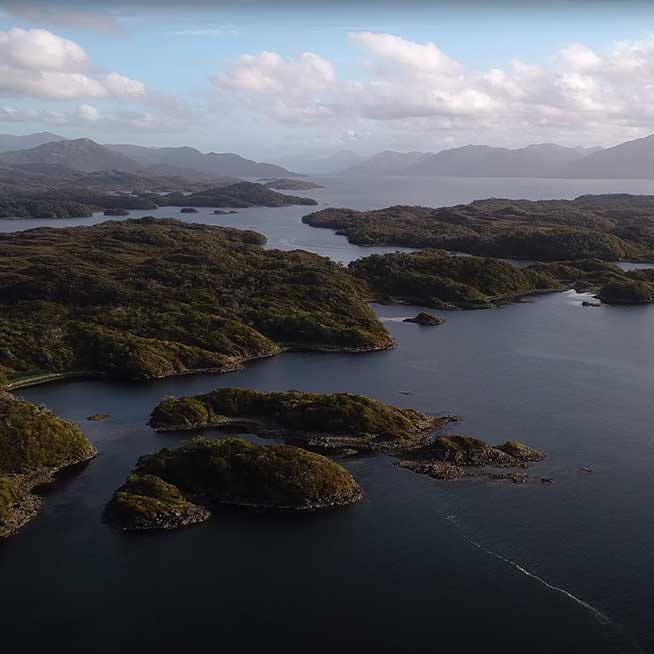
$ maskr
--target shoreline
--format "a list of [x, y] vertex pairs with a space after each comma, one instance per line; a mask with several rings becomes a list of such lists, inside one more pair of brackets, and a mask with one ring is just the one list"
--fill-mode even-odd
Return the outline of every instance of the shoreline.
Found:
[[0, 393], [5, 392], [10, 393], [14, 391], [60, 381], [91, 379], [99, 379], [121, 381], [131, 383], [141, 382], [146, 383], [159, 380], [199, 374], [221, 374], [239, 371], [248, 362], [266, 359], [288, 352], [302, 352], [355, 354], [389, 350], [397, 345], [392, 339], [389, 344], [385, 346], [356, 347], [340, 348], [336, 346], [320, 345], [315, 346], [295, 344], [278, 345], [278, 350], [242, 357], [235, 357], [223, 366], [214, 368], [193, 369], [149, 378], [142, 380], [134, 380], [115, 378], [110, 377], [105, 373], [98, 371], [73, 371], [57, 373], [47, 373], [9, 382], [4, 387], [0, 387]]

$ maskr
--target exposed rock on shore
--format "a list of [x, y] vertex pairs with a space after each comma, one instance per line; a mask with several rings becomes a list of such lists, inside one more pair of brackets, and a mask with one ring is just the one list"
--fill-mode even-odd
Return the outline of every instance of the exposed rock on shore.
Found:
[[[454, 479], [467, 476], [478, 476], [483, 469], [489, 467], [499, 468], [512, 467], [526, 468], [529, 463], [543, 460], [546, 456], [543, 452], [529, 447], [518, 441], [509, 441], [497, 446], [492, 446], [481, 440], [467, 436], [454, 435], [438, 437], [430, 444], [404, 453], [399, 466], [439, 479]], [[517, 483], [523, 483], [522, 474], [493, 472], [490, 476], [497, 479], [508, 478]]]

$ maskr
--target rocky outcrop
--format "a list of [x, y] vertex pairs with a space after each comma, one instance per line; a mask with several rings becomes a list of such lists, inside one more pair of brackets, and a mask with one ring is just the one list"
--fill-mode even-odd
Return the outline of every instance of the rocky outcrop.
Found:
[[411, 323], [415, 323], [422, 326], [437, 326], [441, 325], [446, 321], [442, 318], [438, 317], [426, 312], [419, 312], [415, 317], [411, 318], [407, 318], [402, 321], [404, 322]]
[[[545, 453], [529, 447], [518, 441], [509, 441], [497, 446], [492, 446], [481, 440], [467, 436], [453, 435], [438, 437], [430, 444], [404, 453], [399, 465], [421, 474], [425, 474], [438, 479], [453, 479], [478, 475], [486, 468], [527, 467], [529, 463], [540, 461], [545, 458]], [[526, 478], [522, 473], [493, 471], [488, 476], [493, 479], [509, 479], [516, 483], [522, 483]]]

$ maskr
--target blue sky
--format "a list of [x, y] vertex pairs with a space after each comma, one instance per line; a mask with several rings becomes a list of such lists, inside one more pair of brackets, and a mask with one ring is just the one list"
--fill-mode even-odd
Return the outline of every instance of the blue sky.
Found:
[[[0, 3], [0, 32], [41, 29], [75, 44], [87, 54], [84, 62], [62, 62], [64, 75], [82, 72], [94, 82], [113, 72], [142, 85], [143, 91], [118, 89], [72, 92], [63, 99], [55, 89], [37, 87], [39, 71], [29, 61], [5, 72], [0, 62], [0, 121], [0, 131], [16, 133], [47, 129], [69, 136], [86, 135], [101, 141], [137, 142], [149, 145], [190, 144], [205, 150], [231, 150], [251, 156], [283, 158], [310, 151], [324, 153], [348, 147], [367, 154], [383, 148], [434, 150], [475, 141], [515, 147], [542, 139], [573, 145], [608, 144], [651, 132], [649, 85], [654, 85], [654, 6], [644, 2], [606, 2], [490, 3], [278, 3], [245, 2], [185, 4], [182, 10], [169, 3]], [[20, 31], [7, 47], [37, 47]], [[263, 50], [275, 54], [275, 60], [255, 59]]]

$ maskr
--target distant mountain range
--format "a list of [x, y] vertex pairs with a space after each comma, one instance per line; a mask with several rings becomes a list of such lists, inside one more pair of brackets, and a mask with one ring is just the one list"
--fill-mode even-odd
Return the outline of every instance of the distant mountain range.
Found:
[[[293, 167], [301, 173], [336, 174], [351, 176], [375, 175], [494, 177], [595, 178], [615, 179], [626, 178], [654, 179], [654, 135], [606, 148], [573, 148], [547, 143], [513, 149], [483, 145], [470, 145], [434, 153], [385, 151], [367, 158], [350, 151], [340, 151], [329, 157], [296, 159]], [[114, 170], [153, 176], [180, 176], [190, 178], [224, 177], [285, 178], [298, 175], [279, 165], [252, 161], [231, 153], [203, 153], [191, 147], [166, 147], [156, 148], [125, 144], [101, 145], [87, 138], [69, 139], [46, 132], [20, 136], [0, 134], [0, 169], [30, 166], [33, 173], [40, 167], [55, 167], [62, 171], [92, 172]]]
[[[576, 177], [575, 165], [596, 151], [592, 149], [572, 148], [551, 144], [535, 144], [523, 148], [513, 149], [494, 147], [483, 145], [471, 145], [442, 151], [436, 154], [415, 152], [403, 153], [385, 151], [342, 171], [343, 175], [381, 175], [446, 176], [481, 177]], [[651, 169], [654, 178], [654, 165]], [[651, 148], [654, 154], [654, 142]]]
[[[252, 161], [230, 153], [224, 154], [212, 153], [204, 154], [194, 148], [182, 147], [151, 148], [133, 145], [101, 145], [87, 138], [68, 140], [53, 134], [45, 133], [22, 136], [0, 135], [0, 167], [32, 165], [49, 165], [80, 172], [93, 172], [105, 170], [116, 170], [161, 176], [213, 177], [292, 177], [296, 174], [278, 165]], [[2, 143], [13, 149], [2, 150]], [[54, 139], [42, 143], [47, 138]]]
[[196, 149], [189, 147], [172, 147], [152, 148], [134, 145], [119, 144], [103, 146], [113, 152], [126, 157], [136, 162], [143, 168], [151, 169], [159, 175], [206, 176], [270, 177], [293, 176], [293, 173], [278, 165], [252, 161], [231, 153], [209, 153], [205, 154]]

